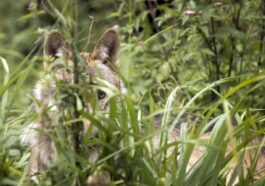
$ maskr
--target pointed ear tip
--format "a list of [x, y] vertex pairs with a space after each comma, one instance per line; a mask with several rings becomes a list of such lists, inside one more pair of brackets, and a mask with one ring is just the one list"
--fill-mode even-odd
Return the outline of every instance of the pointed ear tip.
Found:
[[62, 35], [59, 31], [53, 30], [55, 31], [51, 31], [49, 34], [48, 32], [48, 36], [51, 35]]
[[113, 34], [117, 36], [118, 37], [119, 37], [119, 33], [118, 33], [117, 29], [113, 28], [111, 28], [107, 29], [104, 33], [105, 34]]
[[53, 31], [48, 34], [47, 35], [45, 39], [47, 41], [52, 39], [56, 39], [54, 38], [64, 40], [64, 36], [59, 32], [57, 31]]
[[112, 26], [112, 29], [115, 29], [117, 32], [119, 30], [120, 26], [116, 24], [117, 25]]
[[49, 55], [54, 56], [58, 54], [59, 49], [66, 47], [67, 45], [64, 37], [60, 32], [56, 31], [53, 31], [48, 34], [47, 34], [45, 38], [43, 47], [44, 55]]

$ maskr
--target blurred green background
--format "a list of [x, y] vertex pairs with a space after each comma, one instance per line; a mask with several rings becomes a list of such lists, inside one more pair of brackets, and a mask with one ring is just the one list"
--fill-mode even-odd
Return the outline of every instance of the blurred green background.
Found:
[[[172, 87], [198, 81], [188, 89], [182, 91], [179, 96], [180, 103], [182, 102], [207, 83], [224, 78], [235, 76], [239, 77], [237, 81], [216, 87], [218, 92], [225, 92], [241, 80], [264, 72], [264, 67], [264, 12], [263, 1], [209, 1], [149, 0], [109, 0], [87, 1], [83, 0], [77, 1], [78, 7], [77, 23], [74, 23], [72, 10], [71, 1], [56, 0], [50, 1], [33, 0], [29, 1], [19, 1], [15, 3], [10, 1], [0, 1], [1, 14], [0, 29], [0, 55], [7, 60], [11, 73], [16, 73], [27, 65], [35, 63], [33, 68], [18, 94], [16, 102], [18, 107], [28, 101], [27, 96], [42, 67], [41, 61], [42, 49], [42, 44], [45, 32], [55, 29], [61, 30], [69, 37], [69, 28], [78, 23], [78, 47], [80, 51], [91, 51], [97, 40], [104, 30], [118, 24], [122, 43], [120, 52], [122, 72], [136, 96], [141, 99], [150, 93], [154, 96], [156, 101], [164, 101]], [[257, 85], [255, 95], [251, 94], [244, 96], [244, 103], [264, 107], [263, 86]], [[68, 25], [68, 31], [52, 12], [49, 2], [63, 14]], [[200, 101], [200, 105], [207, 104], [218, 97], [213, 93]], [[5, 73], [1, 67], [1, 74]], [[3, 75], [0, 80], [3, 82]]]
[[[171, 92], [176, 90], [176, 96], [172, 104], [173, 115], [182, 111], [193, 115], [217, 117], [226, 112], [224, 105], [229, 102], [231, 118], [242, 119], [243, 126], [254, 131], [257, 136], [264, 133], [265, 109], [265, 99], [264, 95], [265, 87], [264, 81], [265, 61], [265, 0], [225, 0], [221, 1], [213, 0], [45, 0], [13, 1], [1, 0], [0, 5], [0, 73], [0, 103], [1, 107], [0, 120], [0, 136], [0, 142], [6, 148], [0, 149], [0, 164], [0, 178], [10, 178], [7, 182], [14, 185], [11, 178], [20, 179], [21, 174], [26, 172], [24, 167], [28, 159], [28, 152], [20, 148], [17, 127], [27, 123], [27, 118], [23, 113], [28, 111], [32, 101], [32, 90], [43, 71], [42, 45], [45, 35], [52, 30], [58, 30], [63, 33], [69, 42], [73, 37], [73, 28], [77, 27], [77, 46], [79, 51], [91, 51], [102, 33], [108, 28], [118, 25], [121, 38], [120, 60], [121, 66], [120, 71], [128, 89], [128, 94], [133, 101], [136, 110], [143, 111], [143, 115], [163, 113]], [[9, 73], [4, 69], [5, 59], [9, 68]], [[235, 138], [240, 138], [243, 130], [239, 130]], [[154, 168], [160, 174], [160, 165]], [[138, 166], [131, 170], [138, 173]], [[153, 183], [151, 172], [150, 181], [145, 183]], [[139, 180], [145, 180], [144, 175], [140, 176]], [[146, 123], [150, 118], [144, 116]], [[188, 107], [183, 107], [191, 101]], [[78, 12], [75, 18], [74, 11]], [[162, 174], [167, 175], [166, 170]], [[160, 183], [160, 179], [154, 183]], [[209, 91], [204, 91], [207, 87]]]

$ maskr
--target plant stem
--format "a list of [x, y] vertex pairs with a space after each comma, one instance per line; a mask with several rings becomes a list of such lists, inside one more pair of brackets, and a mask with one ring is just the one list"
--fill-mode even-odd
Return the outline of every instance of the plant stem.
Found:
[[[264, 39], [265, 27], [265, 21], [263, 20], [264, 18], [262, 20], [262, 28], [260, 36], [260, 44], [259, 49], [260, 55], [263, 51], [263, 43]], [[265, 16], [265, 4], [264, 0], [261, 0], [261, 5], [263, 16]], [[263, 57], [261, 55], [258, 61], [258, 66], [259, 66], [261, 65], [263, 61]]]
[[[78, 85], [79, 83], [79, 73], [80, 73], [79, 69], [80, 65], [78, 65], [82, 63], [82, 60], [79, 53], [77, 48], [78, 30], [78, 11], [77, 0], [72, 0], [73, 16], [74, 20], [72, 34], [73, 39], [71, 44], [71, 49], [73, 56], [73, 71], [74, 85]], [[83, 129], [83, 122], [81, 121], [76, 122], [78, 123], [73, 123], [71, 126], [73, 138], [73, 141], [75, 153], [79, 154], [81, 153], [81, 149], [80, 147], [82, 139], [83, 133], [82, 135]], [[75, 89], [74, 92], [76, 96], [74, 100], [73, 109], [73, 119], [79, 119], [80, 115], [78, 109], [77, 98], [81, 100], [83, 100], [80, 94], [80, 93], [79, 89]], [[81, 178], [79, 174], [78, 177], [76, 181], [76, 185], [79, 186], [81, 185]], [[78, 168], [81, 166], [79, 161], [75, 160], [75, 163]]]
[[[212, 58], [212, 62], [214, 65], [216, 69], [216, 74], [215, 79], [216, 81], [219, 80], [220, 76], [220, 65], [218, 57], [217, 45], [215, 36], [213, 35], [215, 34], [214, 21], [213, 17], [211, 17], [210, 24], [212, 39], [211, 43], [212, 45], [212, 50], [214, 53], [214, 57]], [[220, 86], [218, 86], [216, 87], [218, 92], [220, 92]]]
[[67, 22], [64, 17], [60, 12], [50, 1], [51, 0], [43, 0], [41, 1], [44, 8], [49, 14], [55, 17], [60, 21], [58, 22], [61, 22], [64, 27], [67, 25]]
[[[201, 34], [201, 35], [206, 43], [206, 44], [208, 48], [208, 49], [212, 51], [212, 47], [211, 43], [203, 31], [200, 27], [197, 27], [198, 33]], [[213, 75], [212, 74], [211, 66], [206, 63], [207, 67], [208, 65], [209, 75], [209, 80], [211, 80]]]
[[[232, 73], [233, 67], [234, 55], [236, 54], [234, 54], [236, 47], [236, 39], [232, 36], [231, 35], [232, 50], [229, 63], [228, 77], [230, 77]], [[238, 6], [240, 6], [235, 18], [234, 17], [233, 22], [234, 24], [236, 29], [239, 30], [240, 30], [239, 23], [240, 16], [241, 10], [241, 5]]]
[[[77, 48], [76, 45], [78, 29], [78, 13], [77, 4], [76, 0], [72, 0], [73, 14], [74, 20], [74, 24], [72, 32], [73, 36], [72, 46], [71, 46], [73, 57], [73, 68], [74, 84], [77, 85], [79, 84], [79, 69], [78, 69], [80, 62], [81, 64], [81, 59]], [[72, 124], [73, 133], [74, 137], [74, 143], [75, 151], [78, 153], [80, 150], [81, 134], [83, 127], [83, 123], [79, 121], [78, 123]], [[74, 100], [73, 110], [73, 114], [74, 118], [72, 119], [78, 119], [80, 116], [78, 110], [77, 103], [77, 99]], [[75, 89], [75, 92], [78, 97], [80, 97], [80, 94], [78, 89]]]

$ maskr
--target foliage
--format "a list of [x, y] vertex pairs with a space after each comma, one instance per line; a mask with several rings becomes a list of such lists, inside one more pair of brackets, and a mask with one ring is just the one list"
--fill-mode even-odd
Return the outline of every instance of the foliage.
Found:
[[[57, 29], [64, 33], [70, 43], [80, 51], [91, 50], [100, 34], [107, 28], [118, 24], [122, 42], [120, 54], [121, 69], [120, 74], [128, 89], [128, 93], [123, 94], [102, 80], [98, 86], [103, 89], [107, 89], [110, 97], [110, 112], [107, 117], [95, 108], [93, 113], [87, 112], [81, 105], [78, 110], [80, 118], [67, 118], [65, 123], [68, 127], [83, 119], [89, 119], [99, 130], [99, 138], [91, 139], [90, 129], [82, 139], [81, 151], [77, 154], [68, 146], [61, 128], [51, 132], [59, 155], [53, 166], [41, 175], [38, 185], [74, 185], [78, 183], [85, 184], [88, 176], [103, 169], [110, 173], [114, 185], [264, 185], [265, 181], [264, 177], [256, 181], [254, 175], [257, 159], [263, 153], [264, 139], [253, 149], [249, 170], [243, 168], [243, 158], [248, 148], [252, 148], [252, 140], [262, 139], [264, 132], [264, 65], [265, 3], [261, 1], [233, 0], [216, 1], [152, 0], [118, 0], [78, 1], [70, 0], [42, 1], [32, 0], [30, 4], [22, 1], [15, 2], [0, 1], [1, 18], [0, 25], [0, 70], [2, 75], [0, 79], [0, 185], [36, 185], [27, 176], [29, 157], [29, 149], [20, 145], [19, 138], [24, 127], [39, 116], [32, 112], [32, 88], [42, 73], [42, 45], [44, 36], [52, 30]], [[84, 154], [96, 145], [102, 147], [99, 160], [93, 164], [88, 163]], [[207, 150], [193, 168], [188, 169], [188, 162], [193, 151], [202, 146]], [[173, 142], [168, 142], [168, 131], [179, 129], [180, 138]], [[161, 136], [158, 149], [152, 146], [152, 137], [156, 132]], [[84, 94], [90, 102], [96, 102], [95, 98], [90, 98], [91, 94], [89, 86]], [[177, 148], [169, 157], [165, 155], [170, 146]], [[203, 134], [208, 131], [213, 131], [209, 139], [203, 139]], [[161, 129], [156, 128], [157, 122], [161, 122]], [[77, 89], [85, 89], [81, 85], [77, 85]], [[236, 166], [231, 171], [231, 164]], [[72, 5], [77, 2], [77, 7]]]

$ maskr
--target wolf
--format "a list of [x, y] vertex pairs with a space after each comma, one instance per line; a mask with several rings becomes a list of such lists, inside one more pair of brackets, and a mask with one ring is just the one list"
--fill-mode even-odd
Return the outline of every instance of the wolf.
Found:
[[[65, 61], [64, 67], [56, 66], [52, 68], [52, 72], [45, 75], [41, 80], [37, 82], [33, 91], [34, 96], [38, 103], [34, 106], [34, 111], [39, 114], [38, 119], [27, 126], [21, 137], [21, 143], [29, 146], [31, 151], [30, 160], [29, 176], [32, 177], [47, 169], [56, 156], [56, 149], [52, 140], [45, 130], [57, 125], [61, 125], [60, 121], [56, 122], [51, 120], [47, 113], [50, 113], [56, 115], [62, 107], [61, 103], [57, 102], [55, 98], [58, 90], [58, 81], [72, 85], [74, 84], [74, 75], [73, 68], [74, 64], [73, 59], [73, 55], [64, 37], [58, 32], [51, 32], [46, 38], [44, 42], [44, 69], [49, 68], [50, 61], [61, 58]], [[97, 43], [92, 53], [84, 52], [80, 54], [85, 62], [85, 66], [79, 65], [78, 68], [82, 68], [86, 75], [92, 77], [96, 76], [96, 75], [99, 70], [101, 78], [109, 82], [123, 92], [126, 91], [123, 81], [119, 78], [115, 72], [115, 68], [119, 68], [119, 62], [118, 58], [120, 39], [118, 34], [114, 27], [105, 31]], [[98, 99], [98, 105], [101, 110], [107, 110], [108, 106], [107, 97], [105, 91], [99, 90], [92, 90]], [[88, 122], [84, 120], [84, 130], [86, 130], [89, 126]], [[92, 157], [91, 159], [96, 159]]]
[[[62, 107], [61, 104], [56, 101], [55, 97], [58, 90], [58, 82], [63, 82], [69, 84], [74, 84], [74, 75], [73, 68], [74, 64], [72, 51], [69, 49], [68, 44], [62, 34], [58, 32], [53, 32], [47, 36], [44, 42], [44, 66], [46, 70], [49, 66], [49, 60], [63, 58], [66, 63], [67, 68], [63, 67], [56, 67], [52, 68], [52, 72], [53, 76], [49, 74], [36, 83], [34, 90], [34, 96], [39, 104], [35, 108], [35, 112], [39, 113], [38, 119], [27, 126], [21, 138], [22, 143], [28, 145], [31, 149], [29, 175], [31, 178], [40, 173], [48, 168], [57, 155], [57, 152], [53, 141], [49, 135], [43, 131], [57, 125], [62, 125], [62, 121], [53, 121], [45, 114], [47, 109], [54, 114], [58, 113]], [[120, 38], [116, 29], [110, 28], [103, 33], [91, 53], [87, 52], [82, 52], [81, 55], [85, 65], [80, 65], [79, 69], [89, 76], [83, 76], [85, 77], [95, 77], [99, 76], [106, 81], [114, 86], [122, 92], [126, 94], [126, 88], [123, 81], [115, 71], [120, 67], [119, 60], [119, 54]], [[88, 185], [107, 185], [110, 179], [108, 174], [104, 172], [101, 172], [88, 178]], [[102, 90], [98, 89], [96, 90], [92, 90], [93, 95], [98, 98], [98, 103], [100, 110], [108, 112], [109, 105], [106, 93]], [[200, 147], [194, 151], [189, 161], [189, 168], [191, 168], [203, 155], [205, 148]], [[178, 129], [173, 129], [175, 130], [169, 131], [168, 138], [169, 143], [179, 139], [179, 133]], [[154, 148], [159, 148], [160, 134], [158, 131], [151, 140]], [[264, 155], [258, 163], [257, 171], [262, 171], [265, 167], [265, 158]], [[89, 159], [90, 162], [96, 161], [98, 152], [91, 152]], [[88, 130], [90, 123], [84, 120], [84, 130]], [[247, 170], [250, 163], [248, 158], [246, 156], [245, 166]], [[210, 133], [205, 133], [202, 138], [209, 139]], [[88, 111], [91, 109], [89, 104], [84, 103]], [[169, 155], [175, 149], [169, 148]], [[159, 131], [160, 125], [158, 124], [157, 130]]]

